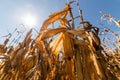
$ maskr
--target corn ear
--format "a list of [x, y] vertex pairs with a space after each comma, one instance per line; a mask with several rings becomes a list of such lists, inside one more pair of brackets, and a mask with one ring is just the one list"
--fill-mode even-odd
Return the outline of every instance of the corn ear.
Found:
[[66, 33], [63, 33], [63, 47], [65, 56], [70, 57], [74, 56], [73, 55], [73, 43], [72, 39], [68, 36], [67, 37]]

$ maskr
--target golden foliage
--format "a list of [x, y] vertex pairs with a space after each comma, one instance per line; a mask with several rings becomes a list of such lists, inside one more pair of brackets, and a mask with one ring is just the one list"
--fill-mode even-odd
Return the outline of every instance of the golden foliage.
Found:
[[[8, 47], [5, 42], [3, 45], [0, 45], [0, 55], [2, 55], [0, 63], [0, 80], [119, 80], [120, 78], [120, 54], [114, 54], [117, 56], [109, 56], [111, 55], [107, 53], [103, 54], [100, 40], [97, 33], [91, 30], [91, 28], [87, 29], [76, 28], [74, 25], [74, 20], [72, 12], [69, 3], [65, 6], [67, 7], [62, 10], [58, 12], [51, 14], [48, 19], [45, 20], [38, 35], [36, 39], [34, 40], [31, 39], [32, 35], [32, 29], [28, 32], [24, 40], [15, 48], [14, 49], [10, 47], [10, 51], [7, 52], [8, 48]], [[57, 27], [49, 29], [48, 26], [57, 21], [61, 22], [60, 23], [59, 27]], [[67, 19], [68, 13], [71, 18], [72, 18], [71, 22]], [[105, 16], [109, 17], [111, 16], [107, 15]], [[90, 27], [92, 26], [87, 25]]]

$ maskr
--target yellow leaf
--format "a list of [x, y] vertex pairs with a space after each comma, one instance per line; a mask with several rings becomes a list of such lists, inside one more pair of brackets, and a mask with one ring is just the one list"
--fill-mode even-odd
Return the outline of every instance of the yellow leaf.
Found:
[[62, 45], [63, 41], [62, 40], [63, 34], [61, 33], [54, 41], [50, 43], [50, 48], [52, 48], [53, 55], [54, 53], [57, 57], [62, 48]]

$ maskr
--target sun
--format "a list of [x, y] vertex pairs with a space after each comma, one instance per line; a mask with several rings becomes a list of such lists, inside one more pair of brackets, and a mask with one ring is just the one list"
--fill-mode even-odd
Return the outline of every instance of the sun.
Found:
[[29, 14], [24, 14], [21, 19], [22, 19], [22, 24], [26, 26], [27, 27], [32, 28], [36, 26], [37, 24], [37, 19], [35, 15]]

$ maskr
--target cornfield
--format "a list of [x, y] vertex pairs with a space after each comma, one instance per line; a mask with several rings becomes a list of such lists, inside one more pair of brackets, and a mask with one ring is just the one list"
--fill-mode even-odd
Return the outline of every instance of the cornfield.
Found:
[[[38, 36], [34, 39], [32, 39], [32, 30], [34, 29], [30, 29], [26, 35], [25, 39], [21, 42], [14, 48], [13, 46], [6, 46], [9, 41], [7, 38], [4, 43], [0, 45], [0, 80], [120, 80], [120, 48], [119, 50], [120, 43], [119, 34], [117, 34], [113, 32], [109, 28], [105, 28], [100, 32], [99, 28], [95, 27], [93, 27], [91, 23], [88, 21], [84, 21], [82, 15], [82, 11], [81, 11], [78, 3], [76, 1], [79, 12], [80, 15], [76, 17], [73, 16], [71, 5], [71, 4], [75, 2], [69, 2], [63, 10], [56, 12], [51, 14], [48, 19], [45, 20], [39, 32]], [[111, 42], [110, 44], [110, 38], [104, 37], [103, 39], [99, 38], [99, 34], [101, 35], [105, 35], [105, 33], [111, 33], [108, 35], [112, 35], [117, 38], [116, 39], [116, 43]], [[80, 18], [80, 23], [81, 27], [76, 27], [75, 24], [75, 20], [76, 18]], [[119, 22], [115, 21], [110, 15], [104, 14], [103, 17], [108, 17], [106, 18], [111, 19], [119, 26]], [[110, 45], [114, 48], [114, 45], [119, 47], [113, 50], [110, 49], [109, 45]], [[53, 27], [55, 22], [59, 22], [59, 26], [57, 26]], [[48, 27], [51, 25], [52, 23], [52, 27]]]

